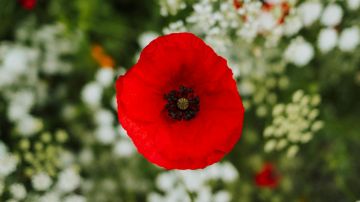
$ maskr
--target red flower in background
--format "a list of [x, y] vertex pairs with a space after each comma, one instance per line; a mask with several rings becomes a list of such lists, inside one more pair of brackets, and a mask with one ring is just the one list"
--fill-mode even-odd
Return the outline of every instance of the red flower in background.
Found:
[[242, 0], [233, 0], [233, 7], [234, 5], [235, 9], [238, 9], [242, 7], [243, 5], [243, 4]]
[[31, 10], [35, 7], [36, 3], [36, 0], [20, 0], [20, 3], [23, 8], [27, 10]]
[[119, 121], [125, 129], [140, 153], [148, 160], [162, 167], [169, 169], [193, 169], [202, 168], [218, 161], [231, 150], [241, 135], [244, 111], [241, 100], [237, 90], [236, 83], [232, 77], [232, 73], [224, 59], [217, 54], [199, 38], [190, 33], [176, 33], [160, 37], [151, 42], [142, 52], [138, 63], [134, 66], [123, 76], [119, 77], [116, 83], [116, 89]]
[[257, 186], [261, 187], [265, 187], [274, 188], [278, 185], [280, 178], [273, 165], [269, 163], [267, 163], [263, 165], [263, 167], [260, 172], [257, 173], [255, 177], [255, 181]]

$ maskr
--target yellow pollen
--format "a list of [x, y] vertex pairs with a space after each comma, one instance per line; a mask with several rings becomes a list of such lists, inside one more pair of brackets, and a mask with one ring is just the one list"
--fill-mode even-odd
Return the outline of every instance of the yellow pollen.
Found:
[[177, 107], [181, 110], [185, 110], [189, 107], [189, 103], [188, 99], [184, 98], [181, 98], [177, 100]]

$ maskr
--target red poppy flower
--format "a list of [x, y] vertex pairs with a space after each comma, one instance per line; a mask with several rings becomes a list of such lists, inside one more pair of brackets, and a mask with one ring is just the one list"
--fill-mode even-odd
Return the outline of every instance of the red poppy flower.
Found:
[[23, 8], [27, 10], [31, 10], [35, 7], [36, 3], [36, 0], [20, 0], [20, 3]]
[[274, 188], [278, 185], [280, 177], [279, 176], [275, 170], [274, 166], [272, 164], [268, 163], [265, 163], [261, 171], [256, 174], [255, 179], [257, 186], [261, 187], [265, 187]]
[[193, 169], [202, 168], [218, 161], [233, 148], [241, 134], [244, 111], [241, 100], [237, 90], [236, 83], [232, 77], [232, 73], [224, 59], [217, 54], [199, 38], [190, 33], [175, 33], [159, 37], [142, 50], [138, 63], [134, 66], [123, 76], [119, 77], [116, 83], [116, 87], [119, 121], [125, 129], [140, 153], [148, 160], [162, 167], [169, 169]]

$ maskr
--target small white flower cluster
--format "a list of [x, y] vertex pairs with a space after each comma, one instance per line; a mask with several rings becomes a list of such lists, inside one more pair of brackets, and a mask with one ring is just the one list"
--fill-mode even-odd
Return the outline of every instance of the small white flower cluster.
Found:
[[120, 135], [121, 137], [117, 140], [115, 142], [113, 148], [113, 153], [116, 157], [123, 158], [127, 158], [132, 156], [136, 151], [136, 150], [127, 133], [123, 127], [122, 126], [118, 126]]
[[189, 30], [194, 33], [201, 35], [205, 35], [204, 37], [207, 42], [213, 45], [211, 42], [216, 41], [217, 44], [221, 44], [219, 49], [215, 44], [214, 48], [218, 50], [225, 45], [221, 43], [221, 39], [229, 38], [226, 36], [233, 35], [230, 33], [235, 33], [237, 37], [241, 38], [249, 42], [253, 42], [256, 37], [261, 36], [266, 39], [266, 45], [275, 46], [280, 38], [284, 35], [291, 36], [297, 33], [303, 26], [301, 16], [297, 14], [293, 8], [296, 1], [271, 1], [269, 0], [264, 2], [252, 0], [229, 0], [220, 2], [211, 0], [201, 0], [193, 5], [193, 12], [185, 19], [186, 25], [181, 21], [178, 21], [169, 25], [169, 27], [164, 29], [164, 33], [175, 32]]
[[15, 171], [16, 167], [18, 163], [18, 158], [14, 155], [9, 152], [5, 144], [0, 140], [0, 181], [1, 181], [6, 177]]
[[[40, 131], [43, 127], [42, 120], [30, 114], [30, 111], [35, 103], [35, 95], [42, 92], [34, 92], [31, 90], [38, 82], [40, 86], [44, 86], [39, 83], [36, 66], [36, 61], [38, 58], [38, 50], [29, 48], [21, 45], [5, 44], [0, 44], [0, 88], [6, 101], [9, 105], [7, 109], [7, 116], [10, 121], [15, 123], [16, 131], [21, 135], [26, 136], [30, 136]], [[17, 86], [16, 90], [14, 90], [13, 86]], [[40, 91], [45, 89], [38, 88]]]
[[[7, 201], [23, 201], [21, 200], [29, 201], [50, 202], [48, 201], [55, 202], [65, 201], [68, 202], [85, 202], [86, 200], [84, 197], [73, 193], [72, 192], [79, 188], [81, 180], [80, 176], [73, 168], [69, 167], [60, 172], [57, 183], [52, 187], [53, 182], [50, 176], [45, 173], [39, 173], [32, 176], [31, 181], [32, 186], [36, 192], [26, 190], [26, 188], [23, 184], [19, 183], [12, 183], [8, 188], [11, 198]], [[0, 183], [0, 196], [5, 187], [4, 184]]]
[[[1, 98], [5, 100], [7, 120], [11, 123], [6, 128], [10, 134], [1, 134], [11, 141], [9, 148], [0, 140], [0, 195], [5, 192], [7, 196], [0, 199], [11, 201], [41, 201], [39, 194], [46, 194], [52, 190], [64, 194], [57, 194], [61, 197], [71, 196], [74, 190], [78, 188], [80, 177], [77, 173], [70, 175], [70, 166], [74, 166], [75, 162], [64, 162], [63, 157], [69, 153], [62, 147], [69, 135], [64, 131], [60, 129], [52, 133], [44, 131], [44, 125], [47, 120], [41, 119], [33, 114], [35, 105], [37, 109], [45, 107], [53, 99], [48, 93], [54, 91], [47, 85], [46, 79], [55, 75], [69, 73], [72, 69], [71, 65], [63, 60], [62, 56], [73, 53], [76, 51], [79, 37], [68, 32], [62, 24], [44, 26], [33, 32], [34, 24], [27, 22], [16, 31], [16, 41], [12, 43], [1, 42], [0, 47], [0, 82]], [[72, 190], [62, 191], [62, 187], [72, 187]], [[27, 179], [32, 183], [25, 186]], [[57, 201], [67, 201], [60, 197]], [[42, 200], [48, 202], [57, 200]], [[52, 182], [57, 179], [56, 185]], [[64, 171], [58, 173], [59, 169]], [[22, 181], [18, 182], [20, 177]]]
[[39, 30], [36, 36], [35, 41], [37, 46], [42, 46], [45, 50], [42, 56], [43, 57], [42, 62], [43, 62], [41, 66], [43, 72], [50, 75], [55, 74], [64, 74], [69, 73], [72, 69], [72, 65], [64, 60], [60, 59], [60, 55], [61, 56], [72, 54], [78, 49], [78, 43], [74, 43], [74, 40], [78, 41], [82, 40], [81, 39], [80, 35], [73, 35], [69, 37], [65, 34], [61, 34], [66, 32], [66, 27], [62, 24], [56, 24], [54, 25], [46, 26]]
[[[77, 44], [73, 41], [78, 41], [79, 37], [71, 34], [64, 34], [66, 31], [64, 25], [59, 24], [43, 26], [37, 31], [33, 32], [31, 22], [27, 22], [16, 31], [17, 40], [16, 44], [4, 43], [0, 43], [0, 87], [2, 94], [8, 105], [7, 110], [7, 116], [10, 121], [14, 123], [16, 131], [19, 135], [28, 137], [40, 132], [43, 128], [43, 120], [35, 116], [30, 113], [34, 105], [41, 105], [48, 100], [48, 87], [44, 81], [40, 76], [41, 73], [48, 74], [59, 74], [68, 73], [71, 69], [71, 65], [65, 62], [60, 58], [64, 55], [72, 53], [77, 50]], [[23, 41], [29, 42], [29, 46], [25, 46]]]
[[259, 69], [263, 69], [267, 71], [259, 74], [252, 73], [242, 77], [238, 83], [239, 92], [241, 92], [245, 109], [248, 110], [255, 106], [256, 112], [257, 117], [264, 117], [269, 114], [269, 110], [277, 103], [278, 99], [276, 92], [276, 90], [282, 90], [287, 88], [289, 84], [289, 79], [284, 73], [286, 66], [283, 64], [269, 65], [267, 69], [260, 67], [264, 64], [259, 64]]
[[145, 47], [152, 41], [160, 35], [156, 33], [151, 31], [148, 31], [143, 33], [139, 36], [138, 41], [139, 44], [142, 49]]
[[297, 10], [298, 14], [300, 17], [302, 22], [305, 27], [309, 27], [315, 23], [319, 18], [321, 14], [322, 8], [323, 7], [321, 3], [321, 2], [315, 0], [313, 1], [306, 1], [302, 3], [299, 5]]
[[302, 37], [296, 37], [298, 38], [293, 39], [290, 44], [285, 51], [284, 56], [285, 60], [286, 60], [294, 64], [299, 67], [302, 67], [306, 65], [313, 59], [315, 52], [313, 47], [310, 42], [305, 41]]
[[[155, 182], [158, 189], [165, 193], [164, 195], [155, 192], [149, 193], [147, 202], [166, 202], [181, 201], [188, 202], [192, 201], [199, 202], [226, 202], [231, 201], [231, 196], [229, 192], [225, 190], [217, 190], [214, 194], [211, 186], [211, 182], [221, 181], [226, 184], [230, 184], [234, 182], [238, 179], [238, 173], [236, 169], [232, 164], [228, 162], [218, 163], [210, 166], [202, 170], [194, 170], [172, 171], [163, 172], [158, 175]], [[191, 196], [194, 196], [193, 201]]]
[[160, 7], [160, 13], [162, 16], [175, 15], [177, 14], [179, 10], [182, 10], [186, 8], [186, 2], [185, 4], [184, 0], [161, 0], [159, 1]]
[[108, 88], [112, 85], [114, 81], [115, 73], [113, 69], [109, 67], [103, 67], [97, 71], [95, 75], [95, 80], [88, 83], [83, 87], [81, 94], [81, 98], [84, 103], [90, 108], [94, 110], [98, 109], [102, 106], [103, 91]]
[[43, 172], [41, 172], [32, 176], [32, 186], [33, 186], [35, 190], [41, 191], [45, 191], [46, 190], [51, 186], [52, 182], [52, 180], [48, 174]]
[[[348, 27], [343, 29], [340, 34], [338, 27], [335, 27], [340, 24], [342, 20], [344, 15], [341, 6], [335, 3], [331, 3], [326, 6], [323, 12], [320, 20], [321, 24], [326, 27], [320, 31], [317, 42], [317, 46], [322, 53], [326, 53], [333, 50], [337, 45], [340, 51], [346, 52], [350, 52], [354, 50], [358, 46], [360, 42], [360, 32], [359, 27], [355, 26]], [[350, 10], [355, 10], [359, 8], [360, 1], [356, 0], [357, 1], [348, 1], [348, 5]]]
[[[110, 87], [113, 87], [113, 83], [115, 75], [114, 69], [110, 68], [101, 68], [96, 72], [95, 76], [95, 80], [85, 85], [82, 91], [81, 97], [83, 102], [93, 111], [94, 116], [93, 118], [96, 129], [94, 131], [94, 135], [96, 140], [100, 143], [106, 145], [111, 145], [113, 148], [113, 153], [116, 157], [125, 158], [130, 157], [135, 151], [135, 149], [125, 130], [120, 126], [118, 126], [119, 136], [116, 132], [116, 128], [117, 122], [115, 125], [116, 114], [111, 111], [104, 106], [103, 102], [103, 97], [104, 91], [109, 90]], [[145, 46], [149, 43], [152, 38], [156, 36], [154, 33], [144, 35], [140, 41], [140, 45]], [[86, 163], [90, 159], [92, 159], [93, 154], [88, 152], [84, 152], [81, 156], [82, 161]], [[117, 110], [116, 99], [114, 95], [111, 105], [113, 108], [113, 110]], [[121, 68], [120, 69], [117, 75], [121, 75], [125, 73], [125, 69]]]
[[359, 9], [360, 7], [360, 0], [348, 0], [346, 1], [348, 9], [351, 11], [355, 11]]
[[304, 94], [303, 90], [298, 90], [293, 95], [291, 104], [277, 104], [273, 109], [272, 115], [274, 116], [271, 124], [265, 128], [263, 134], [266, 139], [266, 142], [264, 148], [265, 152], [271, 152], [276, 150], [280, 151], [286, 149], [286, 154], [289, 158], [295, 156], [299, 149], [298, 144], [304, 144], [309, 142], [313, 137], [315, 133], [323, 127], [323, 123], [321, 120], [317, 120], [319, 113], [317, 107], [320, 103], [321, 100], [319, 95], [310, 96]]
[[27, 196], [27, 192], [24, 186], [24, 185], [17, 183], [12, 184], [9, 188], [9, 190], [14, 199], [18, 200], [22, 200], [23, 199]]
[[[236, 12], [241, 16], [243, 20], [243, 24], [237, 32], [238, 36], [242, 37], [247, 41], [251, 42], [258, 36], [263, 36], [266, 40], [265, 45], [270, 46], [274, 46], [278, 43], [279, 39], [283, 36], [291, 36], [297, 33], [303, 26], [300, 17], [298, 16], [293, 8], [296, 1], [270, 0], [265, 0], [264, 2], [247, 0], [248, 1], [243, 1], [242, 5]], [[242, 2], [242, 1], [234, 1], [237, 2]]]
[[163, 30], [164, 34], [167, 34], [179, 32], [185, 32], [189, 30], [185, 27], [185, 26], [184, 22], [182, 20], [178, 20], [178, 21], [173, 22], [168, 25], [168, 27], [165, 27]]
[[343, 29], [340, 35], [341, 36], [338, 36], [338, 32], [336, 29], [332, 28], [325, 28], [320, 31], [317, 44], [318, 47], [322, 53], [326, 53], [332, 50], [337, 46], [338, 46], [339, 50], [343, 51], [344, 52], [350, 52], [354, 51], [357, 46], [359, 45], [360, 41], [360, 31], [359, 27], [355, 26], [354, 26], [347, 28]]
[[68, 167], [63, 170], [59, 173], [57, 181], [52, 188], [51, 186], [53, 183], [50, 177], [44, 173], [38, 173], [32, 177], [32, 184], [36, 191], [44, 192], [40, 194], [33, 194], [33, 198], [40, 202], [47, 202], [49, 201], [54, 202], [58, 202], [62, 201], [67, 202], [84, 202], [86, 201], [85, 197], [77, 194], [72, 193], [79, 188], [81, 181], [80, 176], [74, 167]]
[[[116, 117], [114, 113], [110, 110], [105, 108], [103, 103], [104, 91], [109, 90], [113, 85], [115, 74], [114, 70], [111, 68], [101, 68], [96, 72], [95, 76], [95, 80], [90, 82], [84, 86], [81, 95], [82, 101], [88, 106], [90, 110], [94, 112], [94, 116], [93, 118], [96, 128], [94, 132], [95, 137], [98, 142], [105, 145], [109, 145], [114, 143], [117, 137], [115, 126], [114, 127], [115, 122], [114, 121]], [[114, 110], [117, 110], [115, 96], [112, 101], [115, 103], [109, 103], [113, 106]], [[122, 69], [124, 73], [125, 70]]]

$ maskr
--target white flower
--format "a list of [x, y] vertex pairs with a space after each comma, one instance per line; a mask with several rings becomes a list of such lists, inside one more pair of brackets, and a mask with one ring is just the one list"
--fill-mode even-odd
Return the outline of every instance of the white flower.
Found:
[[173, 189], [169, 192], [167, 194], [165, 200], [167, 202], [191, 202], [190, 196], [189, 195], [183, 186], [177, 186], [177, 187]]
[[324, 28], [326, 29], [322, 29], [319, 34], [317, 44], [321, 52], [325, 53], [331, 50], [337, 45], [337, 41], [338, 35], [336, 30], [332, 28]]
[[334, 26], [338, 25], [341, 21], [343, 16], [343, 11], [341, 7], [339, 5], [335, 4], [329, 4], [324, 10], [324, 11], [321, 18], [321, 23], [326, 26]]
[[222, 174], [221, 177], [224, 182], [231, 182], [235, 181], [238, 177], [238, 173], [236, 169], [232, 164], [228, 162], [224, 162], [221, 167], [222, 167], [221, 172], [222, 170]]
[[139, 43], [141, 48], [144, 48], [146, 46], [153, 40], [159, 36], [157, 33], [153, 32], [149, 31], [151, 32], [146, 32], [142, 33], [139, 37], [138, 42]]
[[307, 42], [301, 38], [297, 38], [294, 40], [292, 40], [290, 44], [287, 48], [285, 52], [285, 59], [286, 59], [290, 62], [300, 67], [307, 65], [313, 57], [314, 55], [314, 50], [311, 44]]
[[16, 129], [17, 131], [20, 135], [27, 136], [27, 137], [33, 135], [43, 129], [43, 124], [42, 120], [29, 115], [23, 117], [17, 122]]
[[240, 91], [244, 96], [251, 95], [255, 92], [256, 88], [254, 84], [251, 80], [247, 79], [244, 79], [240, 84], [239, 89], [240, 87]]
[[214, 196], [213, 201], [216, 202], [229, 202], [231, 200], [231, 196], [229, 192], [225, 191], [218, 191]]
[[110, 126], [112, 125], [114, 120], [114, 116], [112, 112], [106, 109], [101, 109], [97, 111], [95, 117], [94, 116], [95, 122], [98, 126]]
[[222, 167], [220, 163], [215, 163], [217, 164], [214, 164], [210, 166], [209, 166], [205, 169], [206, 173], [205, 171], [206, 178], [211, 180], [211, 179], [215, 180], [220, 179], [222, 175], [222, 170], [221, 172]]
[[284, 25], [284, 34], [288, 36], [291, 36], [299, 32], [300, 29], [302, 28], [303, 24], [300, 18], [301, 17], [294, 17], [290, 18], [287, 18]]
[[3, 63], [3, 68], [10, 70], [11, 73], [16, 74], [20, 74], [25, 72], [28, 66], [28, 61], [27, 52], [25, 48], [17, 47], [13, 47], [15, 48], [10, 49], [6, 55], [5, 55]]
[[129, 139], [121, 139], [121, 140], [116, 142], [114, 146], [114, 154], [119, 157], [128, 157], [133, 156], [131, 155], [135, 153], [135, 149], [133, 145]]
[[29, 108], [25, 107], [23, 106], [25, 105], [21, 105], [14, 103], [9, 103], [9, 105], [7, 111], [8, 119], [11, 121], [16, 121], [27, 115], [29, 112]]
[[10, 188], [10, 192], [15, 199], [21, 200], [25, 198], [27, 194], [27, 192], [24, 186], [21, 184], [16, 183], [16, 184], [11, 185]]
[[112, 143], [115, 139], [116, 135], [115, 130], [112, 126], [101, 126], [97, 128], [95, 132], [95, 136], [100, 143], [104, 144], [108, 144]]
[[42, 191], [46, 190], [47, 189], [51, 186], [52, 182], [51, 178], [45, 173], [42, 172], [32, 176], [32, 186], [33, 186], [35, 190]]
[[102, 97], [103, 88], [102, 87], [99, 83], [95, 82], [90, 82], [92, 83], [88, 83], [83, 89], [81, 93], [81, 97], [83, 102], [92, 107], [96, 107], [99, 106], [101, 101]]
[[357, 10], [360, 6], [360, 0], [347, 0], [347, 5], [350, 11], [351, 10]]
[[320, 15], [322, 8], [322, 4], [318, 2], [313, 1], [311, 2], [305, 2], [300, 5], [298, 9], [298, 11], [302, 20], [302, 21], [305, 26], [309, 26], [313, 24], [320, 16]]
[[286, 154], [288, 158], [292, 158], [293, 157], [298, 153], [299, 149], [300, 148], [296, 145], [292, 145], [292, 146], [288, 148], [287, 153], [288, 154]]
[[68, 168], [64, 170], [59, 174], [59, 178], [57, 183], [57, 187], [60, 191], [65, 192], [69, 192], [73, 191], [78, 188], [78, 187], [80, 184], [80, 180], [81, 180], [79, 175], [75, 170], [71, 168]]
[[49, 192], [43, 195], [39, 198], [39, 202], [60, 202], [60, 197], [59, 193], [53, 192]]
[[33, 92], [26, 90], [22, 90], [18, 92], [16, 92], [10, 96], [10, 100], [8, 110], [8, 118], [12, 121], [16, 121], [25, 116], [26, 116], [35, 102], [35, 97], [34, 92]]
[[4, 177], [7, 176], [13, 172], [14, 172], [18, 162], [17, 158], [13, 155], [9, 154], [4, 154], [6, 155], [0, 156], [0, 177]]
[[60, 155], [59, 160], [61, 164], [61, 165], [66, 167], [70, 166], [74, 163], [75, 159], [75, 157], [74, 153], [70, 152], [70, 151], [65, 150], [63, 151], [62, 151]]
[[160, 14], [163, 16], [171, 15], [175, 15], [178, 11], [185, 8], [186, 6], [185, 2], [182, 1], [184, 0], [161, 0], [160, 3]]
[[205, 176], [204, 173], [199, 170], [182, 170], [177, 172], [181, 178], [187, 190], [192, 191], [196, 191], [200, 189], [204, 184], [205, 180]]
[[167, 192], [173, 189], [174, 188], [177, 181], [178, 180], [176, 176], [173, 171], [167, 171], [169, 172], [165, 172], [161, 173], [157, 176], [155, 181], [156, 187], [163, 191]]
[[360, 40], [360, 31], [358, 27], [350, 27], [352, 28], [347, 28], [343, 30], [340, 36], [338, 45], [340, 50], [347, 52], [353, 51], [359, 44]]
[[73, 195], [66, 196], [63, 201], [66, 202], [86, 202], [86, 201], [85, 197], [79, 195], [71, 194]]
[[277, 143], [276, 140], [270, 139], [272, 140], [267, 141], [264, 147], [264, 151], [268, 153], [274, 150]]
[[3, 87], [9, 85], [15, 81], [16, 77], [17, 76], [13, 74], [13, 73], [6, 69], [1, 67], [0, 65], [0, 87], [5, 88]]
[[211, 200], [212, 196], [212, 193], [210, 187], [206, 186], [203, 186], [197, 193], [197, 198], [196, 196], [195, 202], [208, 202], [213, 200]]
[[277, 23], [276, 20], [272, 14], [268, 12], [262, 12], [257, 20], [260, 32], [263, 31], [268, 31], [272, 29], [276, 26]]
[[114, 83], [114, 70], [111, 68], [108, 67], [104, 68], [105, 67], [101, 68], [96, 72], [95, 78], [98, 83], [104, 87], [108, 87], [112, 84]]

